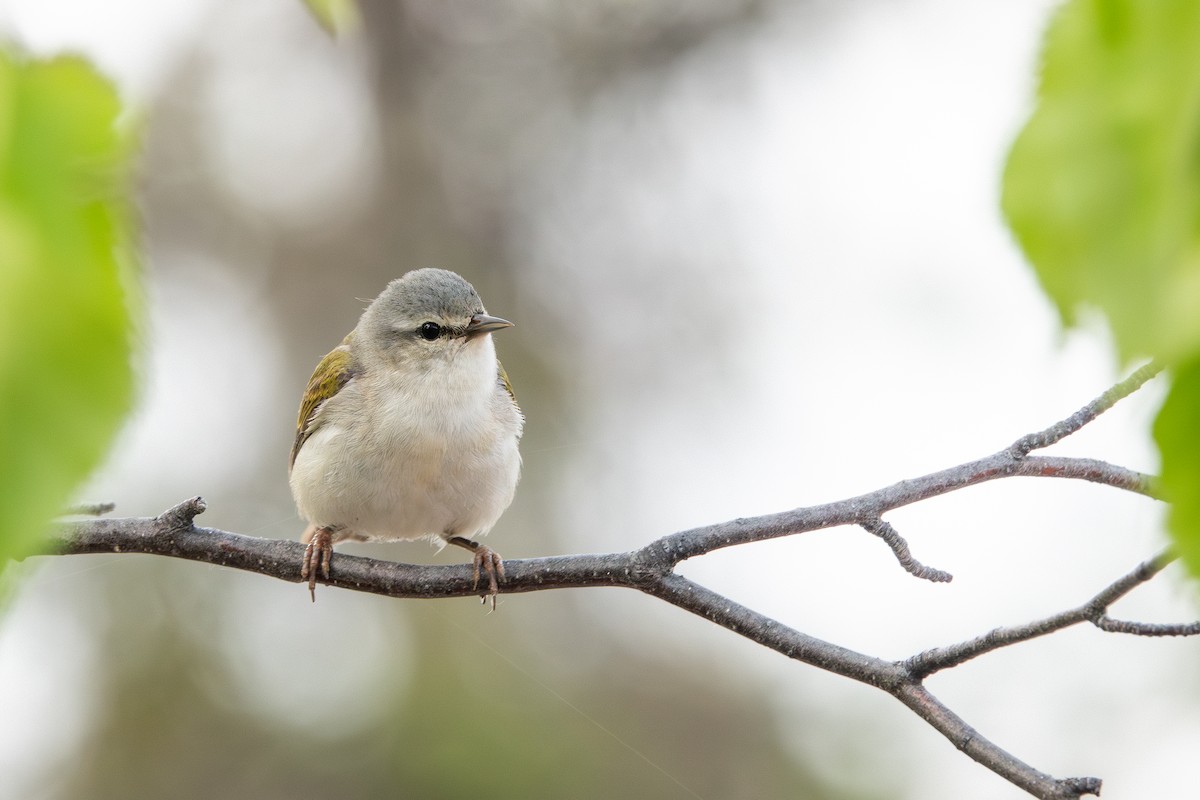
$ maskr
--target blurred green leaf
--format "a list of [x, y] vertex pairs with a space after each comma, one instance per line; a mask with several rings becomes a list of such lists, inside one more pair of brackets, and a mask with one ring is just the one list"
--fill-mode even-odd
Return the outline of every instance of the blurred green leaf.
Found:
[[1200, 4], [1191, 0], [1070, 0], [1054, 16], [1046, 37], [1037, 107], [1012, 148], [1004, 175], [1002, 205], [1006, 216], [1045, 290], [1056, 304], [1065, 325], [1073, 325], [1080, 307], [1098, 308], [1107, 318], [1122, 360], [1149, 355], [1180, 368], [1154, 431], [1162, 456], [1162, 487], [1172, 505], [1170, 529], [1193, 574], [1200, 576], [1200, 336]]
[[329, 34], [335, 34], [353, 29], [358, 23], [358, 11], [355, 0], [304, 0], [305, 4], [314, 18]]
[[130, 309], [134, 285], [126, 168], [131, 149], [129, 138], [118, 131], [119, 102], [114, 87], [79, 58], [36, 61], [0, 51], [0, 560], [29, 552], [51, 518], [66, 506], [74, 489], [100, 461], [131, 405], [133, 394]]
[[1002, 206], [1007, 219], [1066, 324], [1073, 324], [1080, 306], [1098, 307], [1109, 319], [1122, 359], [1151, 354], [1173, 361], [1200, 349], [1200, 113], [1200, 4], [1191, 0], [1071, 0], [1056, 13], [1046, 37], [1037, 108], [1013, 146], [1004, 174]]
[[1155, 422], [1154, 433], [1162, 457], [1162, 474], [1160, 486], [1165, 498], [1171, 502], [1169, 524], [1184, 562], [1195, 576], [1200, 574], [1200, 459], [1197, 455], [1197, 444], [1200, 440], [1200, 361], [1196, 360], [1175, 371], [1171, 390]]

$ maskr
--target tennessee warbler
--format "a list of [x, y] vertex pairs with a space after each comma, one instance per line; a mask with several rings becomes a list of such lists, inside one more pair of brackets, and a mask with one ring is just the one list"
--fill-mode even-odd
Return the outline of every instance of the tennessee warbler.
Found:
[[289, 470], [290, 485], [299, 513], [309, 524], [301, 539], [308, 544], [301, 571], [314, 600], [318, 573], [328, 581], [334, 543], [349, 540], [397, 541], [426, 538], [473, 550], [476, 586], [484, 572], [493, 609], [504, 564], [498, 554], [473, 539], [488, 532], [513, 499], [521, 465], [518, 444], [525, 423], [490, 334], [513, 323], [487, 314], [477, 291], [457, 273], [439, 269], [418, 269], [392, 281], [366, 309], [353, 331], [320, 362], [310, 379], [301, 404]]

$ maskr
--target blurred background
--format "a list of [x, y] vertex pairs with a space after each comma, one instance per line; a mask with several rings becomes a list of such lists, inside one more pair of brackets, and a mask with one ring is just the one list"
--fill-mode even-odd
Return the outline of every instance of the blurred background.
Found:
[[[389, 279], [423, 265], [454, 269], [476, 284], [490, 311], [518, 323], [496, 341], [528, 418], [519, 495], [488, 541], [507, 558], [629, 549], [681, 528], [833, 500], [985, 455], [1074, 411], [1122, 375], [1099, 324], [1065, 336], [1000, 220], [997, 198], [1002, 159], [1030, 107], [1038, 42], [1051, 1], [579, 0], [364, 0], [360, 32], [334, 40], [293, 0], [0, 0], [0, 35], [37, 53], [82, 50], [118, 81], [147, 137], [138, 178], [149, 299], [141, 404], [114, 454], [80, 499], [116, 501], [119, 515], [152, 515], [194, 494], [210, 503], [201, 524], [277, 539], [300, 534], [285, 475], [298, 400], [312, 369]], [[398, 601], [321, 588], [314, 606], [303, 586], [147, 555], [30, 559], [0, 625], [0, 798], [611, 798], [1023, 798], [884, 694], [789, 660], [653, 599], [614, 589], [502, 596], [493, 615], [472, 600]], [[858, 529], [833, 530], [716, 553], [682, 565], [680, 572], [802, 631], [881, 657], [896, 658], [1075, 606], [1163, 546], [1161, 507], [1093, 484], [1010, 479], [890, 514], [920, 560], [956, 575], [948, 586], [911, 579], [882, 543]], [[1135, 639], [1080, 628], [990, 655], [932, 679], [930, 688], [983, 734], [1047, 773], [1103, 776], [1106, 797], [1181, 797], [1193, 790], [1183, 763], [1200, 745], [1200, 641]], [[1155, 471], [1147, 429], [1162, 392], [1153, 384], [1056, 449]], [[1194, 593], [1172, 569], [1116, 607], [1119, 616], [1172, 622], [1196, 617]], [[346, 546], [347, 551], [396, 560], [457, 564], [463, 556], [414, 544]]]

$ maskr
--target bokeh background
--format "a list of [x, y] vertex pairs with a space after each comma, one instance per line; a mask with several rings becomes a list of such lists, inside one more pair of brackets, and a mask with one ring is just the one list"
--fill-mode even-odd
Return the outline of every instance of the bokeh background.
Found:
[[[949, 0], [363, 1], [360, 32], [335, 40], [320, 30], [297, 0], [0, 0], [0, 35], [37, 53], [82, 50], [118, 81], [147, 137], [138, 177], [150, 312], [144, 328], [143, 399], [112, 457], [80, 499], [117, 501], [119, 514], [150, 515], [197, 493], [210, 503], [201, 523], [269, 538], [299, 535], [285, 474], [297, 403], [311, 369], [388, 280], [413, 267], [445, 266], [472, 280], [492, 312], [518, 322], [496, 341], [528, 417], [523, 485], [489, 541], [508, 558], [627, 549], [681, 528], [845, 497], [986, 454], [1073, 411], [1122, 375], [1099, 322], [1065, 336], [998, 216], [998, 177], [1008, 145], [1030, 109], [1039, 35], [1053, 4], [1047, 0], [960, 4]], [[611, 589], [503, 596], [493, 615], [471, 601], [394, 601], [325, 588], [314, 606], [301, 586], [196, 564], [142, 556], [39, 558], [15, 568], [16, 588], [0, 627], [0, 798], [73, 798], [1011, 798], [1024, 797], [881, 693], [788, 660], [650, 598]], [[1011, 479], [890, 514], [921, 560], [956, 574], [952, 585], [920, 583], [900, 570], [882, 542], [845, 528], [715, 553], [680, 567], [689, 576], [805, 632], [890, 659], [1075, 606], [1164, 544], [1159, 506], [1091, 484]], [[1106, 797], [1183, 797], [1195, 789], [1185, 761], [1200, 747], [1200, 642], [1133, 639], [1081, 628], [999, 652], [934, 678], [930, 687], [985, 735], [1053, 775], [1102, 775]], [[1154, 471], [1147, 427], [1162, 392], [1153, 385], [1057, 448]], [[1194, 618], [1195, 594], [1173, 570], [1117, 607], [1123, 616], [1164, 621]], [[395, 560], [452, 563], [462, 554], [408, 544], [345, 549]]]

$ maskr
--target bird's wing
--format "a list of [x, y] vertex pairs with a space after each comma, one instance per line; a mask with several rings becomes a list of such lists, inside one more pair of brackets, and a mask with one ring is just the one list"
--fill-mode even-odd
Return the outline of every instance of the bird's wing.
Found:
[[298, 415], [296, 435], [290, 457], [289, 470], [291, 469], [302, 446], [307, 439], [319, 426], [318, 413], [324, 402], [335, 396], [355, 375], [349, 346], [353, 333], [350, 333], [338, 347], [328, 353], [317, 366], [309, 380]]
[[497, 359], [497, 368], [499, 381], [515, 405], [517, 402], [516, 397], [507, 374], [501, 362]]
[[[499, 384], [505, 391], [511, 400], [513, 405], [521, 419], [524, 420], [524, 415], [517, 401], [510, 381], [506, 371], [501, 362], [497, 359], [497, 368]], [[520, 437], [520, 433], [518, 433], [518, 440]]]

